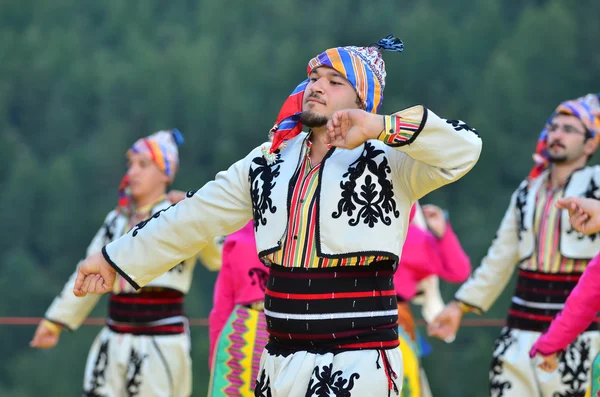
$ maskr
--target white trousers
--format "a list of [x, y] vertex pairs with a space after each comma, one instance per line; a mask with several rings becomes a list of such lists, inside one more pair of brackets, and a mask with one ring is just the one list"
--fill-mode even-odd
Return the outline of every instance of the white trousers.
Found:
[[546, 373], [537, 367], [540, 361], [529, 357], [529, 350], [541, 334], [538, 332], [519, 330], [504, 327], [494, 346], [493, 358], [490, 373], [490, 397], [584, 397], [589, 388], [591, 364], [600, 350], [600, 331], [585, 332], [574, 342], [570, 345], [561, 360], [558, 369], [552, 373]]
[[[336, 397], [340, 396], [355, 397], [378, 397], [399, 396], [401, 392], [403, 373], [402, 353], [398, 348], [385, 351], [389, 365], [384, 365], [385, 357], [377, 350], [361, 350], [344, 352], [336, 354], [314, 354], [302, 351], [285, 356], [269, 354], [265, 349], [261, 358], [261, 365], [255, 391], [256, 397]], [[389, 368], [394, 373], [389, 373]]]
[[148, 336], [114, 333], [105, 326], [95, 339], [88, 356], [85, 371], [83, 396], [90, 397], [187, 397], [191, 396], [192, 375], [191, 371], [190, 340], [188, 334]]

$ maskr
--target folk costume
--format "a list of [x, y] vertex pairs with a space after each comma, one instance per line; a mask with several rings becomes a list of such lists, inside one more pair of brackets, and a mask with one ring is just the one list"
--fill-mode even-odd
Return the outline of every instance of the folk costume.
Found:
[[[192, 380], [189, 330], [183, 307], [185, 295], [189, 291], [197, 258], [194, 254], [174, 264], [162, 275], [138, 290], [134, 289], [124, 278], [118, 276], [109, 298], [108, 315], [105, 325], [93, 343], [86, 363], [83, 395], [115, 397], [126, 396], [166, 396], [187, 397], [191, 395]], [[104, 222], [87, 249], [86, 256], [97, 253], [107, 244], [125, 234], [139, 222], [172, 206], [165, 196], [145, 208], [136, 208], [130, 193], [128, 178], [126, 174], [120, 186], [118, 207], [106, 216]], [[75, 272], [44, 314], [46, 321], [61, 325], [71, 331], [77, 330], [97, 303], [101, 295], [89, 294], [83, 298], [75, 297], [72, 292], [77, 273]], [[173, 178], [178, 168], [178, 145], [184, 140], [178, 130], [158, 132], [146, 138], [141, 138], [129, 149], [128, 153], [142, 153], [151, 158], [165, 174]], [[220, 253], [214, 245], [209, 244], [200, 256], [203, 263], [215, 271], [220, 265]]]
[[[307, 154], [310, 147], [309, 133], [302, 132], [300, 117], [306, 80], [299, 85], [285, 103], [271, 132], [272, 140], [258, 147], [185, 200], [103, 249], [104, 258], [135, 288], [140, 288], [165, 272], [175, 263], [198, 251], [215, 236], [231, 234], [253, 219], [258, 256], [270, 267], [265, 295], [264, 310], [269, 339], [261, 359], [254, 396], [287, 397], [321, 395], [324, 390], [363, 396], [399, 395], [403, 370], [401, 351], [398, 347], [397, 302], [393, 274], [400, 257], [409, 221], [410, 207], [422, 196], [465, 175], [475, 164], [481, 152], [481, 141], [475, 130], [461, 121], [442, 119], [424, 106], [415, 106], [385, 118], [385, 127], [377, 140], [369, 140], [352, 150], [332, 147], [319, 165], [313, 166]], [[380, 49], [401, 50], [402, 42], [394, 37], [388, 37], [369, 47], [340, 47], [327, 50], [308, 62], [308, 75], [316, 67], [332, 67], [352, 84], [366, 111], [375, 113], [381, 104], [385, 80], [385, 69]]]
[[[514, 270], [518, 267], [518, 280], [506, 324], [494, 346], [490, 378], [491, 395], [503, 397], [532, 395], [546, 397], [583, 396], [589, 386], [589, 372], [592, 361], [600, 349], [600, 335], [595, 324], [590, 325], [575, 341], [566, 348], [559, 370], [552, 374], [545, 373], [530, 361], [529, 351], [542, 332], [546, 331], [554, 317], [564, 308], [565, 302], [592, 258], [600, 251], [600, 240], [597, 235], [585, 236], [573, 230], [570, 225], [568, 212], [556, 209], [555, 204], [559, 198], [575, 196], [600, 198], [600, 166], [588, 166], [573, 172], [565, 185], [554, 190], [550, 189], [546, 132], [544, 128], [535, 151], [539, 162], [514, 193], [496, 236], [486, 256], [471, 278], [457, 292], [456, 296], [465, 309], [481, 313], [487, 311], [506, 286]], [[575, 115], [583, 122], [591, 139], [600, 139], [600, 120], [592, 114], [593, 106], [599, 102], [595, 95], [561, 103], [548, 121], [558, 114]]]

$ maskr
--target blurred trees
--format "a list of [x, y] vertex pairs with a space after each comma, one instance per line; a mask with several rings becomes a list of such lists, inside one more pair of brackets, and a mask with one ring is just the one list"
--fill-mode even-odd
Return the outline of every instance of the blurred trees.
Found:
[[[135, 139], [160, 129], [178, 127], [187, 139], [181, 149], [182, 168], [174, 187], [186, 190], [201, 186], [219, 171], [265, 140], [284, 99], [305, 76], [307, 60], [326, 48], [339, 45], [367, 45], [392, 32], [406, 41], [404, 54], [384, 53], [388, 74], [383, 113], [389, 113], [419, 102], [425, 104], [443, 117], [463, 119], [480, 131], [485, 146], [479, 164], [464, 179], [424, 198], [449, 209], [454, 226], [476, 266], [486, 251], [508, 203], [509, 196], [529, 170], [532, 152], [546, 117], [561, 100], [600, 90], [599, 1], [564, 2], [557, 0], [466, 1], [423, 0], [418, 2], [375, 0], [369, 2], [266, 0], [251, 2], [234, 1], [146, 0], [87, 2], [71, 0], [3, 0], [0, 5], [0, 223], [4, 226], [0, 238], [0, 316], [41, 316], [74, 267], [108, 211], [115, 205], [118, 184], [125, 168], [124, 152]], [[1, 326], [0, 394], [4, 396], [78, 395], [87, 351], [98, 328], [84, 327], [73, 335], [65, 333], [57, 349], [38, 352], [27, 347], [34, 327]], [[497, 329], [463, 329], [452, 346], [434, 341], [434, 354], [425, 360], [435, 396], [481, 397], [487, 394], [487, 367]], [[210, 309], [215, 275], [199, 268], [186, 308], [191, 317], [205, 317]], [[195, 396], [204, 396], [208, 382], [206, 329], [192, 328]], [[504, 317], [511, 292], [509, 287], [487, 316]], [[444, 295], [448, 300], [457, 286], [444, 286]], [[92, 314], [105, 315], [104, 302]]]

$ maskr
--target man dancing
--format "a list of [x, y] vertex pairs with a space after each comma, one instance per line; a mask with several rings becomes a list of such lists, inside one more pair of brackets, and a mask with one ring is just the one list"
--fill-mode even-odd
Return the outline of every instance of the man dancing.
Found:
[[600, 166], [585, 166], [597, 148], [600, 137], [600, 121], [593, 111], [598, 105], [597, 95], [590, 95], [561, 103], [548, 120], [539, 140], [535, 157], [538, 163], [512, 196], [510, 204], [491, 247], [472, 277], [457, 292], [455, 301], [451, 302], [429, 327], [430, 333], [443, 338], [457, 331], [464, 312], [486, 312], [508, 283], [517, 264], [519, 268], [517, 284], [506, 324], [495, 344], [490, 379], [491, 396], [502, 397], [540, 396], [545, 397], [578, 396], [583, 397], [589, 384], [589, 372], [591, 361], [600, 349], [600, 336], [595, 325], [590, 326], [578, 339], [567, 348], [560, 371], [550, 375], [533, 365], [528, 354], [533, 344], [560, 310], [590, 261], [600, 250], [600, 239], [577, 234], [570, 226], [568, 213], [560, 211], [555, 205], [562, 197], [579, 196], [600, 198]]
[[[253, 218], [258, 255], [271, 267], [265, 295], [265, 312], [269, 341], [263, 353], [255, 396], [289, 397], [318, 395], [326, 391], [364, 396], [381, 396], [400, 392], [401, 384], [397, 378], [403, 374], [401, 351], [398, 347], [396, 291], [393, 282], [393, 273], [400, 257], [413, 203], [426, 194], [463, 176], [475, 165], [481, 150], [481, 141], [475, 130], [461, 121], [442, 119], [423, 106], [415, 106], [390, 116], [376, 114], [382, 102], [386, 75], [381, 50], [401, 51], [403, 42], [389, 35], [371, 47], [332, 47], [309, 61], [306, 80], [299, 85], [284, 104], [272, 130], [272, 140], [258, 147], [183, 201], [137, 226], [132, 232], [109, 244], [100, 253], [89, 258], [80, 266], [74, 294], [105, 293], [117, 272], [136, 288], [142, 287], [182, 259], [194, 254], [215, 236], [232, 234]], [[302, 132], [302, 124], [310, 128], [308, 133]]]
[[[183, 259], [152, 281], [137, 291], [123, 278], [119, 277], [111, 284], [108, 316], [105, 326], [95, 340], [89, 353], [84, 376], [84, 396], [166, 396], [187, 397], [191, 395], [192, 380], [189, 333], [183, 310], [184, 298], [190, 287], [197, 258], [192, 254], [189, 258]], [[128, 168], [121, 184], [118, 207], [106, 216], [104, 222], [87, 249], [87, 257], [100, 252], [103, 246], [129, 231], [135, 225], [173, 204], [166, 197], [167, 188], [173, 181], [179, 166], [178, 146], [184, 140], [178, 130], [158, 132], [146, 138], [139, 139], [127, 152]], [[76, 277], [76, 272], [70, 279], [45, 313], [45, 318], [39, 325], [31, 342], [33, 348], [51, 348], [57, 344], [63, 327], [73, 331], [79, 327], [97, 303], [101, 295], [89, 295], [84, 298], [76, 298], [72, 293]], [[220, 266], [220, 254], [214, 245], [208, 244], [201, 254], [202, 263], [215, 270]]]

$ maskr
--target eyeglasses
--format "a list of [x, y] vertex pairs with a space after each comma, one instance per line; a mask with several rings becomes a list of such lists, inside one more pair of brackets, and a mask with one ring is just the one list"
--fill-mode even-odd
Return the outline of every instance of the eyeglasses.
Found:
[[582, 135], [586, 135], [586, 131], [582, 131], [571, 125], [567, 124], [563, 125], [553, 124], [549, 124], [547, 127], [547, 132], [549, 133], [553, 133], [559, 131], [557, 130], [562, 130], [564, 133], [568, 135], [573, 134]]

